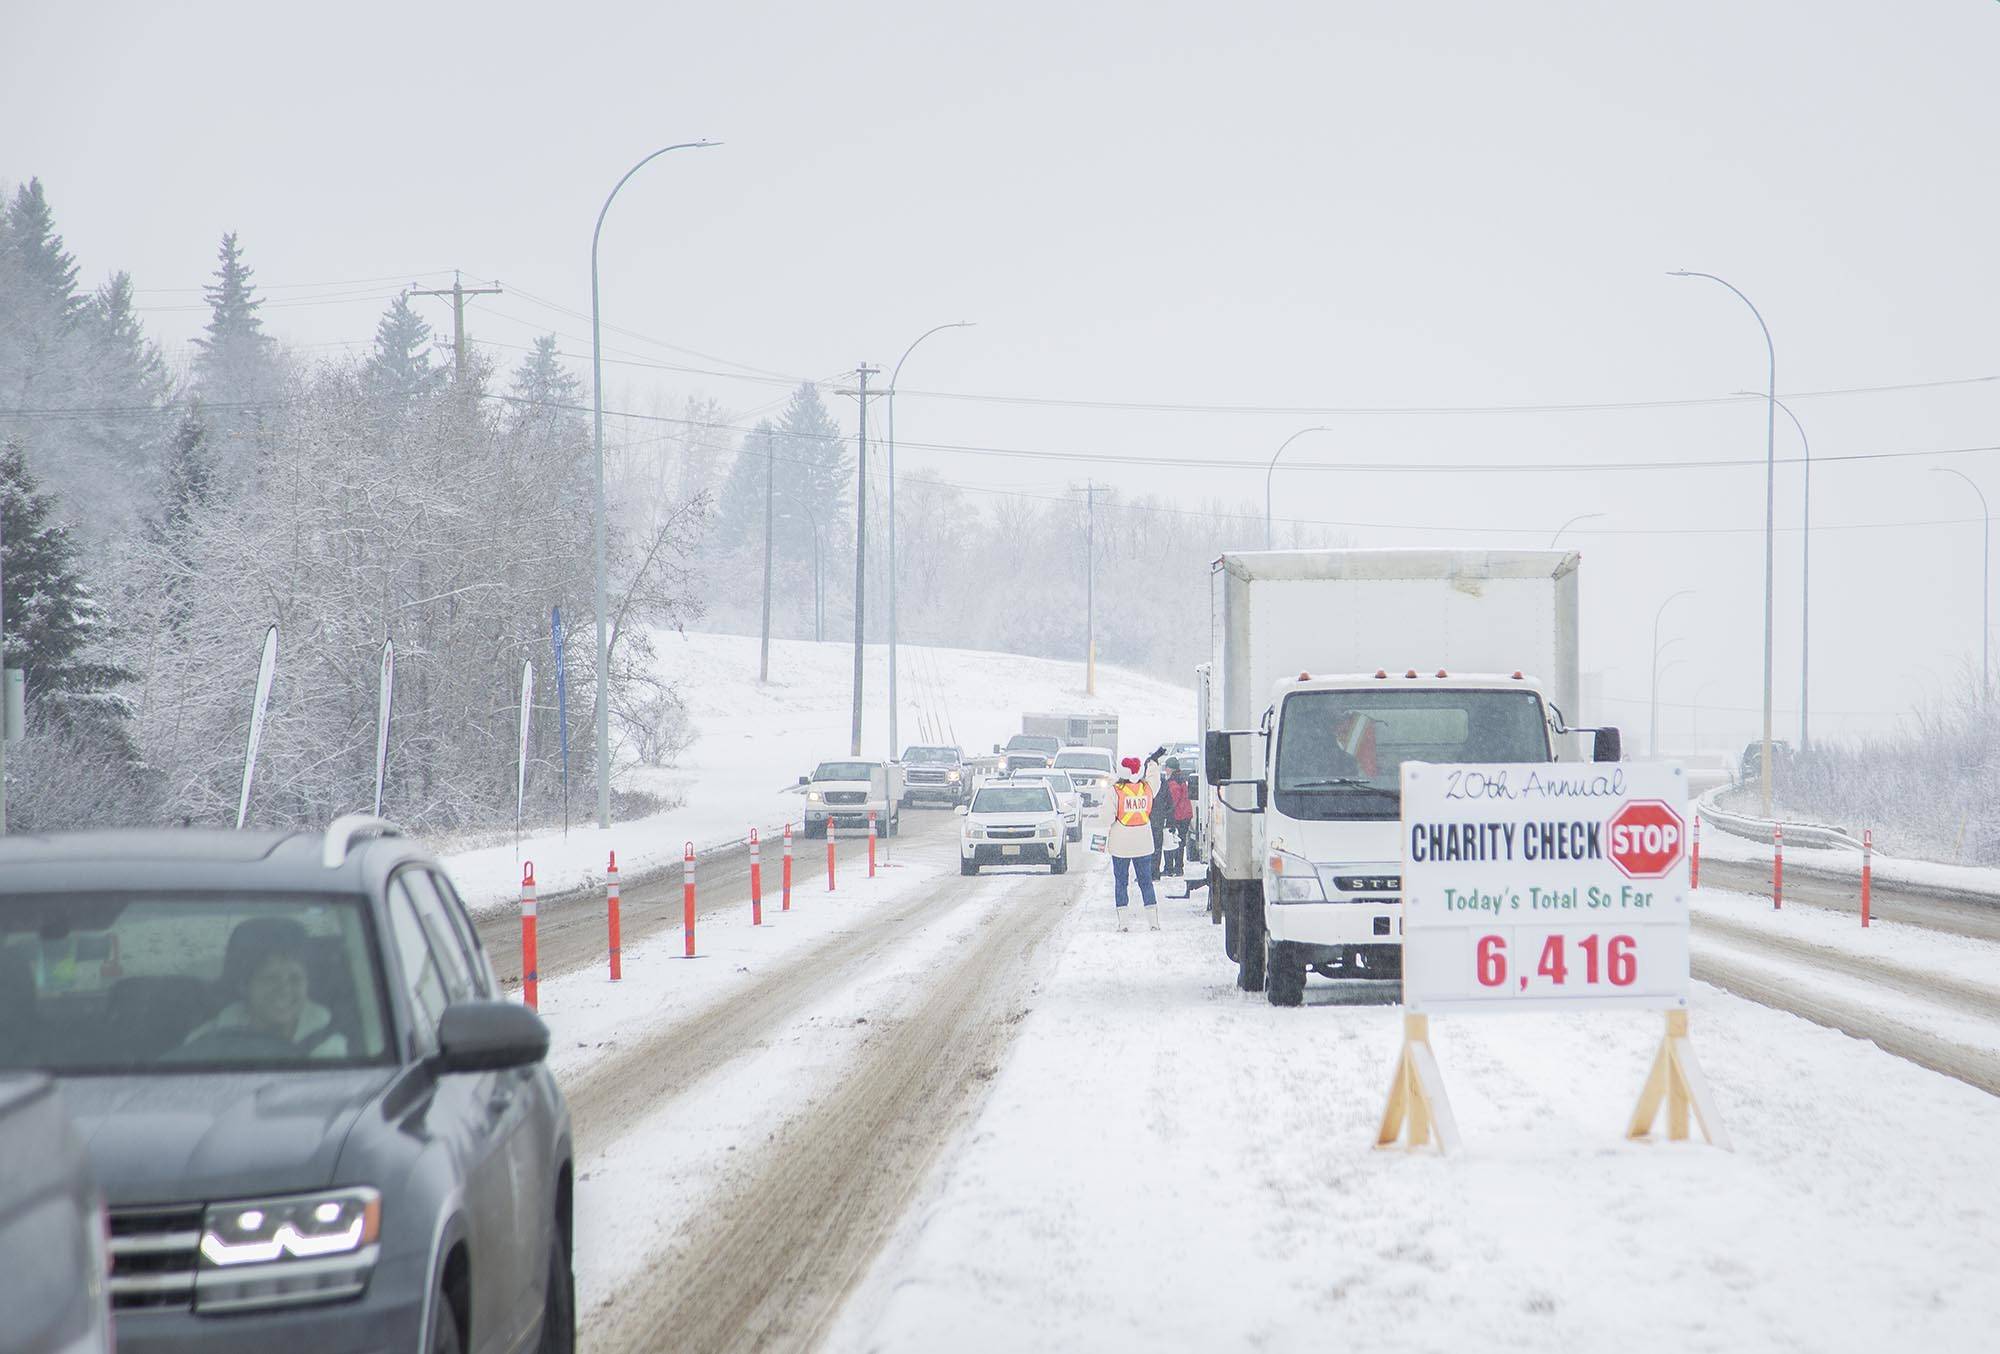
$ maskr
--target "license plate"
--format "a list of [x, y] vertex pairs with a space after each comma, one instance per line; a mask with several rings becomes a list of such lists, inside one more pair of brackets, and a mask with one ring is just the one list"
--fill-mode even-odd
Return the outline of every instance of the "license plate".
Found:
[[1003, 845], [1001, 849], [1003, 855], [1012, 856], [1018, 856], [1021, 852], [1022, 848], [1018, 845]]

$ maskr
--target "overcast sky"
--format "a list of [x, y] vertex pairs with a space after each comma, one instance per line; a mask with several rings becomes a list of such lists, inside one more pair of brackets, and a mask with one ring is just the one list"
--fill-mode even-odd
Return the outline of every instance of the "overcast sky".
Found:
[[[1985, 0], [1688, 0], [1672, 5], [1480, 2], [937, 4], [372, 4], [335, 5], [10, 4], [0, 51], [0, 179], [41, 178], [87, 281], [129, 269], [154, 336], [182, 356], [222, 231], [239, 231], [279, 337], [314, 352], [361, 345], [400, 286], [496, 277], [507, 292], [471, 309], [471, 332], [503, 361], [550, 329], [587, 371], [590, 226], [618, 175], [655, 146], [708, 137], [726, 146], [665, 156], [633, 179], [606, 220], [602, 270], [612, 407], [708, 393], [750, 422], [797, 377], [824, 378], [864, 360], [886, 367], [928, 326], [968, 318], [909, 359], [898, 404], [901, 466], [984, 488], [1059, 494], [1091, 475], [1126, 492], [1262, 502], [1265, 459], [1302, 426], [1276, 477], [1278, 516], [1351, 523], [1355, 544], [1543, 545], [1565, 519], [1585, 556], [1586, 666], [1602, 670], [1609, 716], [1643, 732], [1654, 608], [1677, 587], [1700, 590], [1669, 609], [1668, 739], [1684, 739], [1697, 691], [1704, 735], [1750, 736], [1761, 696], [1764, 404], [1682, 404], [1764, 387], [1766, 351], [1750, 311], [1715, 283], [1664, 276], [1677, 267], [1726, 276], [1762, 309], [1777, 345], [1778, 381], [1813, 438], [1813, 728], [1826, 735], [1883, 726], [1978, 663], [1980, 512], [1957, 467], [2000, 499], [1996, 337], [2000, 6]], [[1801, 470], [1778, 468], [1777, 670], [1780, 735], [1797, 734]], [[944, 398], [944, 394], [1233, 408], [1209, 413]], [[1073, 462], [916, 448], [913, 443], [1075, 453]], [[1335, 412], [1604, 404], [1641, 407], [1545, 412]], [[1617, 469], [1635, 462], [1740, 462], [1710, 469]], [[1965, 454], [1838, 461], [1861, 454], [1962, 448]], [[1175, 467], [1188, 458], [1259, 463], [1255, 468]], [[1781, 414], [1779, 456], [1799, 454]]]

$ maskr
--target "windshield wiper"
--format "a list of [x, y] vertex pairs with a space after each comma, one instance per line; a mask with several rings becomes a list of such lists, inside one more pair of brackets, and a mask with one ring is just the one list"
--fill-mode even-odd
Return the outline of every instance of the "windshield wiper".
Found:
[[1366, 779], [1355, 777], [1337, 777], [1328, 779], [1296, 782], [1279, 787], [1281, 792], [1308, 790], [1357, 788], [1383, 794], [1397, 794], [1398, 790], [1388, 787], [1376, 786]]

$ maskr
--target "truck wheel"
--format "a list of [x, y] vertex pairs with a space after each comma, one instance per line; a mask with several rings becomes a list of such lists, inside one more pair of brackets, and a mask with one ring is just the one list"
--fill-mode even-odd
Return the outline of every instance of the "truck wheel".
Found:
[[1265, 962], [1265, 931], [1261, 896], [1243, 897], [1239, 904], [1240, 920], [1238, 926], [1238, 987], [1247, 992], [1263, 991], [1266, 983]]
[[1224, 945], [1226, 957], [1232, 962], [1238, 962], [1240, 939], [1238, 933], [1236, 921], [1232, 918], [1225, 918], [1223, 923], [1224, 929]]
[[1292, 956], [1289, 945], [1270, 940], [1267, 934], [1265, 959], [1267, 999], [1270, 1005], [1280, 1007], [1296, 1007], [1302, 1004], [1306, 976], [1304, 964]]
[[[1218, 872], [1211, 861], [1207, 871], [1208, 911], [1212, 924], [1222, 924], [1225, 920], [1222, 898], [1222, 886]], [[1230, 957], [1234, 960], [1233, 941], [1229, 945]]]

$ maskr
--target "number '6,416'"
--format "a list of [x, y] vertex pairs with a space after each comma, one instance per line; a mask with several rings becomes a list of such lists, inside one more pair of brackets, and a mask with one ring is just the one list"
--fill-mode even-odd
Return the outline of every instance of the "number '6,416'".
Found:
[[[1563, 934], [1549, 934], [1544, 940], [1532, 976], [1554, 986], [1567, 986], [1573, 973], [1584, 986], [1607, 981], [1611, 986], [1630, 986], [1636, 978], [1636, 944], [1633, 936], [1617, 935], [1607, 941], [1594, 934], [1575, 941], [1574, 949], [1581, 953], [1580, 973], [1571, 967]], [[1489, 934], [1479, 939], [1476, 949], [1476, 973], [1479, 984], [1488, 988], [1503, 986], [1509, 978], [1509, 961], [1506, 937]], [[1519, 980], [1522, 987], [1528, 987], [1529, 977], [1524, 974]]]

